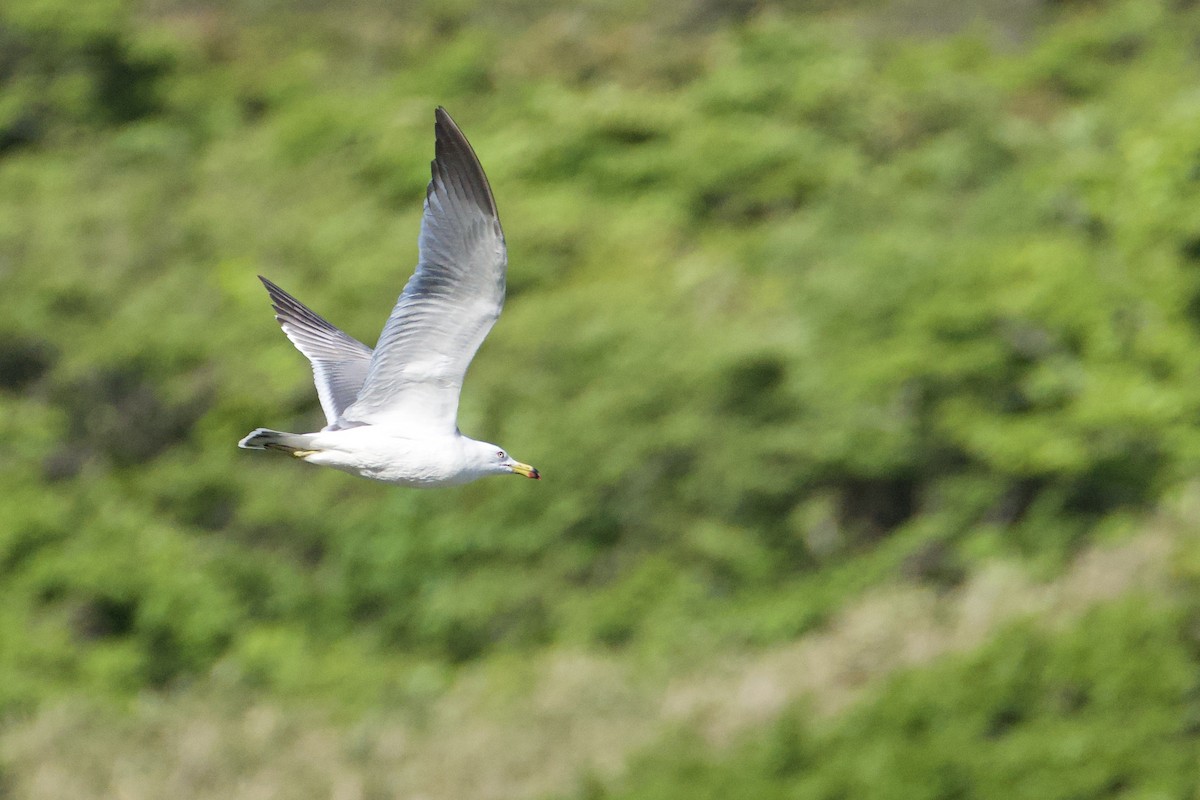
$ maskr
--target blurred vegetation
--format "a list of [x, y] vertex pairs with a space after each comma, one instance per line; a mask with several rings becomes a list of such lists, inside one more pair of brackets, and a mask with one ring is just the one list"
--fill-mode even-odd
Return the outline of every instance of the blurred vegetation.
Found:
[[1024, 627], [1005, 631], [979, 653], [896, 679], [875, 699], [854, 709], [830, 728], [813, 731], [806, 708], [795, 709], [718, 760], [706, 760], [703, 744], [683, 732], [634, 764], [622, 790], [587, 792], [588, 797], [639, 798], [876, 798], [930, 799], [967, 798], [1194, 797], [1200, 789], [1200, 680], [1195, 615], [1179, 615], [1164, 607], [1131, 600], [1095, 612], [1074, 630], [1053, 636]]
[[[0, 648], [0, 711], [21, 715], [78, 692], [115, 704], [204, 681], [355, 714], [369, 708], [414, 708], [445, 688], [462, 665], [568, 647], [683, 663], [700, 651], [766, 648], [820, 628], [844, 603], [881, 584], [908, 580], [948, 591], [981, 564], [1007, 557], [1049, 577], [1092, 541], [1136, 532], [1200, 467], [1200, 13], [1192, 3], [1145, 0], [971, 6], [986, 20], [948, 37], [914, 22], [903, 36], [881, 34], [905, 3], [669, 3], [661, 6], [426, 3], [305, 4], [9, 0], [0, 7]], [[980, 652], [903, 677], [826, 729], [809, 730], [801, 708], [714, 762], [686, 736], [656, 745], [613, 796], [763, 797], [1190, 797], [1197, 738], [1198, 636], [1188, 589], [1164, 609], [1129, 601], [1103, 610], [1061, 635], [1018, 626]], [[235, 441], [256, 425], [309, 431], [322, 423], [306, 364], [279, 333], [254, 274], [263, 272], [360, 339], [371, 342], [412, 268], [436, 104], [454, 113], [489, 171], [510, 244], [509, 306], [468, 377], [460, 422], [467, 434], [500, 442], [544, 473], [542, 483], [496, 480], [430, 493], [401, 490], [236, 451]]]

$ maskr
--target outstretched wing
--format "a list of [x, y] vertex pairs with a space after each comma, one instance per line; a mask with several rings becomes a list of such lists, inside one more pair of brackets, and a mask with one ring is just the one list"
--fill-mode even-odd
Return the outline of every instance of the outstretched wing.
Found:
[[265, 277], [259, 276], [270, 296], [276, 319], [287, 336], [302, 354], [310, 360], [320, 403], [330, 426], [334, 424], [357, 397], [367, 376], [372, 354], [371, 349], [325, 320]]
[[493, 196], [483, 170], [468, 141], [443, 107], [436, 110], [436, 146], [419, 239], [420, 260], [391, 314], [377, 344], [363, 388], [354, 404], [342, 414], [345, 422], [383, 425], [415, 436], [442, 435], [455, 431], [459, 395], [468, 365], [500, 313], [505, 296], [506, 247]]

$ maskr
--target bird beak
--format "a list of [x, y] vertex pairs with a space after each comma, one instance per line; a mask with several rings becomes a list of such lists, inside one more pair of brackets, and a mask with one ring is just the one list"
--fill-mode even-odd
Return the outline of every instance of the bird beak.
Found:
[[540, 480], [540, 475], [537, 469], [529, 465], [518, 462], [513, 462], [510, 466], [511, 472], [536, 480]]

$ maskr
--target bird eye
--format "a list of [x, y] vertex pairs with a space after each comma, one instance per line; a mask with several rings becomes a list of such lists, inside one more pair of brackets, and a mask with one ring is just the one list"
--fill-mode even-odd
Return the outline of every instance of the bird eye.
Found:
[[506, 456], [505, 451], [501, 450], [497, 452], [497, 456], [498, 458], [503, 460]]

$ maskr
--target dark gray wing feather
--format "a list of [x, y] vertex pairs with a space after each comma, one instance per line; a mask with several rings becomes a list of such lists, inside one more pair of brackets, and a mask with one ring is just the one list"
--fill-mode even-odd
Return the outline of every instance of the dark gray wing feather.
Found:
[[276, 319], [289, 339], [311, 363], [319, 399], [329, 425], [333, 426], [345, 411], [356, 399], [368, 373], [373, 350], [331, 324], [265, 277], [259, 276], [270, 296]]

